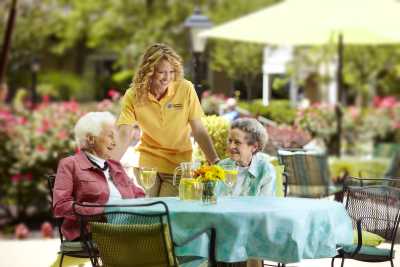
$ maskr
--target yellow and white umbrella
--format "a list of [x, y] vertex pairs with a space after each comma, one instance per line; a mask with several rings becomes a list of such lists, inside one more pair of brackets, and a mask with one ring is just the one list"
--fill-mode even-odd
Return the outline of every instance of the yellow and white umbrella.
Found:
[[200, 33], [200, 37], [225, 39], [266, 44], [291, 45], [319, 45], [338, 40], [338, 36], [342, 34], [345, 44], [391, 44], [400, 42], [400, 1], [392, 0], [288, 0], [215, 27]]

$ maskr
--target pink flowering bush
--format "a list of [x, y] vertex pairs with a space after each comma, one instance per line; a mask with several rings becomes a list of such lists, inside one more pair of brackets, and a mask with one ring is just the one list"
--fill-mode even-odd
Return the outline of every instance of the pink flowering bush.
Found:
[[270, 154], [276, 154], [277, 149], [282, 148], [301, 148], [310, 141], [311, 137], [309, 133], [298, 127], [285, 125], [281, 125], [279, 126], [267, 126], [266, 128], [268, 135], [268, 143], [266, 147], [266, 152]]
[[21, 223], [19, 224], [17, 224], [15, 228], [14, 234], [17, 239], [24, 239], [28, 238], [30, 234], [30, 230], [29, 229], [25, 224]]
[[53, 238], [54, 234], [53, 226], [48, 222], [47, 221], [42, 223], [40, 231], [41, 231], [41, 236], [44, 238]]
[[295, 125], [308, 132], [312, 135], [323, 139], [326, 144], [329, 144], [332, 140], [337, 131], [337, 122], [334, 107], [326, 104], [318, 103], [304, 109], [299, 109], [297, 115], [295, 122]]
[[365, 117], [365, 127], [369, 129], [372, 133], [374, 139], [379, 142], [400, 142], [400, 102], [393, 97], [375, 97], [373, 101], [373, 108], [367, 110]]
[[26, 110], [19, 113], [14, 113], [8, 110], [7, 116], [3, 117], [7, 119], [6, 125], [0, 131], [1, 139], [0, 150], [3, 151], [0, 162], [1, 201], [5, 204], [4, 209], [14, 206], [18, 208], [15, 215], [9, 210], [10, 219], [23, 218], [28, 217], [27, 211], [29, 207], [35, 207], [36, 212], [42, 212], [46, 210], [48, 206], [47, 199], [47, 191], [45, 174], [55, 172], [59, 159], [73, 153], [75, 149], [75, 145], [73, 137], [73, 127], [78, 117], [83, 114], [78, 103], [71, 101], [72, 102], [52, 103], [44, 103], [40, 105], [35, 109], [30, 111]]
[[9, 223], [14, 221], [28, 218], [36, 214], [42, 214], [48, 212], [47, 187], [46, 174], [55, 172], [60, 159], [72, 154], [77, 150], [72, 130], [78, 118], [88, 111], [105, 110], [117, 110], [118, 101], [108, 103], [106, 99], [107, 104], [102, 103], [82, 106], [75, 101], [61, 102], [54, 102], [44, 101], [33, 110], [12, 111], [9, 107], [0, 107], [0, 200], [2, 204], [0, 208], [0, 216], [5, 213]]

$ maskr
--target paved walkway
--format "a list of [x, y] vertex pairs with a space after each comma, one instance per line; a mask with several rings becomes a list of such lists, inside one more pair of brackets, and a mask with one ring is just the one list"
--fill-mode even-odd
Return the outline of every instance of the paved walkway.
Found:
[[[47, 267], [52, 266], [56, 259], [59, 246], [59, 239], [32, 239], [24, 241], [8, 240], [0, 240], [0, 267]], [[319, 260], [306, 260], [296, 264], [289, 264], [288, 267], [329, 267], [331, 259], [321, 259]], [[384, 263], [364, 263], [350, 260], [345, 262], [345, 266], [350, 267], [360, 267], [364, 266], [371, 267], [387, 267], [391, 265], [388, 262]], [[395, 260], [395, 266], [400, 266], [400, 257]], [[400, 245], [397, 244], [395, 249], [400, 252]], [[63, 264], [64, 267], [69, 266], [79, 266], [75, 265]], [[89, 263], [81, 266], [91, 266]], [[337, 260], [336, 266], [340, 265]]]

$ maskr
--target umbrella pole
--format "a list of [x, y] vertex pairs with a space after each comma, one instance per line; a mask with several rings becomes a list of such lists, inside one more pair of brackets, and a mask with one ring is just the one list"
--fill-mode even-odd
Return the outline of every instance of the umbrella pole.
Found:
[[343, 113], [341, 107], [342, 98], [343, 90], [343, 49], [344, 51], [343, 42], [343, 35], [339, 33], [338, 46], [338, 57], [337, 78], [337, 96], [338, 98], [336, 102], [335, 109], [337, 124], [336, 142], [335, 143], [336, 147], [335, 148], [335, 153], [337, 157], [341, 157], [341, 147], [342, 125], [342, 121]]

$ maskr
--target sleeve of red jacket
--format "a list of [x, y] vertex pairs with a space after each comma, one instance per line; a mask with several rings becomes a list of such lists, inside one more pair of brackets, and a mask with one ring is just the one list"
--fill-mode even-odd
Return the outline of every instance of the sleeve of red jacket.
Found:
[[135, 197], [136, 198], [140, 197], [144, 197], [145, 195], [145, 193], [143, 189], [139, 187], [135, 184], [134, 183], [130, 178], [129, 181], [129, 182], [132, 189], [134, 193]]
[[68, 159], [64, 159], [60, 161], [60, 162], [58, 167], [54, 186], [53, 191], [53, 211], [55, 217], [61, 217], [73, 219], [75, 218], [72, 207], [74, 201], [73, 196], [74, 181], [73, 172], [73, 164], [68, 164]]

